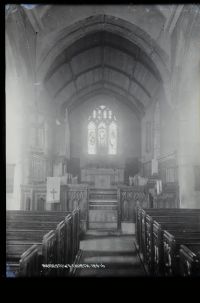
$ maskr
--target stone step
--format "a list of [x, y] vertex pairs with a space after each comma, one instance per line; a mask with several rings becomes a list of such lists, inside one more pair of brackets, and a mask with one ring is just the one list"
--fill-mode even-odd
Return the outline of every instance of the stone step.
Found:
[[111, 205], [90, 205], [89, 208], [91, 210], [117, 210], [117, 206]]
[[89, 201], [117, 201], [117, 197], [103, 196], [104, 197], [100, 196], [102, 197], [98, 196], [90, 196], [89, 199]]
[[[118, 211], [116, 207], [116, 206], [110, 206], [109, 204], [107, 208], [104, 204], [102, 207], [103, 207], [104, 208], [93, 209], [89, 209], [89, 229], [102, 229], [100, 230], [106, 229], [111, 230], [115, 230], [119, 227], [117, 225], [118, 217]], [[114, 209], [112, 209], [112, 207], [116, 208]]]
[[94, 190], [94, 191], [98, 190], [111, 191], [117, 191], [117, 187], [91, 187], [90, 190]]
[[107, 200], [99, 199], [89, 199], [89, 203], [95, 203], [110, 204], [117, 204], [118, 202], [119, 201], [112, 199], [114, 200], [109, 200], [105, 199]]
[[112, 207], [110, 206], [114, 207], [118, 207], [118, 204], [116, 203], [105, 203], [97, 202], [95, 203], [89, 203], [89, 206], [99, 206]]
[[105, 210], [89, 210], [89, 221], [92, 222], [115, 222], [117, 221], [117, 217], [118, 215], [117, 210], [112, 210], [106, 209], [108, 210], [103, 209]]
[[89, 194], [92, 195], [113, 195], [117, 196], [117, 192], [109, 192], [101, 191], [91, 192], [90, 190]]
[[111, 222], [112, 223], [108, 222], [89, 222], [89, 229], [91, 230], [95, 229], [99, 229], [108, 231], [109, 230], [117, 230], [117, 223], [113, 222], [115, 223]]

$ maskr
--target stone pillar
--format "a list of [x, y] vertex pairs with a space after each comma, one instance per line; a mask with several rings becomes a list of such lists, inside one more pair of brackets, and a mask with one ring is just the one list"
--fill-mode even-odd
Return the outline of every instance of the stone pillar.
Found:
[[180, 202], [182, 208], [200, 208], [200, 191], [195, 190], [195, 180], [194, 165], [200, 165], [200, 117], [199, 113], [200, 93], [200, 83], [199, 60], [199, 49], [195, 43], [192, 48], [190, 48], [183, 72], [182, 82], [180, 86], [181, 91], [177, 116], [178, 116], [179, 139], [178, 158], [178, 164], [179, 168], [178, 172], [180, 192]]
[[157, 174], [158, 174], [158, 159], [160, 155], [160, 108], [159, 101], [157, 101], [155, 105], [154, 117], [153, 124], [153, 152], [152, 167], [151, 171], [152, 175]]

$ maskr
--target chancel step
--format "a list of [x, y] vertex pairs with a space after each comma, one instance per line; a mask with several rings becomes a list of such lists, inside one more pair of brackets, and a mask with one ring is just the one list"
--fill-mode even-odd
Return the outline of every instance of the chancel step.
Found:
[[106, 210], [104, 211], [109, 210], [117, 210], [117, 206], [111, 205], [90, 205], [89, 209], [92, 210]]
[[91, 188], [90, 191], [91, 194], [117, 194], [117, 189], [110, 189], [104, 188], [106, 189], [102, 188], [104, 189], [100, 188], [102, 189], [95, 188]]
[[98, 210], [90, 210], [89, 213], [89, 229], [117, 229], [117, 210], [109, 210], [111, 209], [104, 210], [106, 209], [100, 210], [100, 209]]
[[105, 189], [92, 188], [91, 190], [90, 188], [89, 201], [89, 228], [92, 229], [103, 229], [116, 230], [117, 228], [118, 206], [117, 193], [117, 189], [109, 189], [105, 188]]
[[116, 230], [117, 228], [117, 223], [109, 222], [90, 222], [89, 227], [90, 230], [96, 229], [107, 230]]
[[96, 199], [90, 199], [89, 201], [90, 203], [94, 203], [109, 204], [116, 204], [117, 202], [117, 200], [112, 199], [114, 200], [106, 200], [102, 199], [104, 200]]
[[117, 190], [115, 189], [104, 189], [92, 188], [94, 189], [90, 189], [89, 200], [106, 200], [108, 201], [113, 200], [117, 200]]
[[118, 206], [118, 204], [117, 200], [106, 200], [102, 199], [104, 200], [96, 199], [93, 199], [89, 200], [89, 209], [97, 209], [102, 210], [102, 209], [106, 210], [110, 209], [117, 210]]
[[92, 199], [107, 200], [112, 200], [110, 199], [115, 200], [117, 200], [117, 195], [111, 194], [90, 194], [89, 197], [89, 199], [93, 200]]

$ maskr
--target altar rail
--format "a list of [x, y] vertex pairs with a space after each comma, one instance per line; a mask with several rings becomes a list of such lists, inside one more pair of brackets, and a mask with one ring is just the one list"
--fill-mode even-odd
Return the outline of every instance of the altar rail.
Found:
[[148, 194], [146, 190], [145, 186], [122, 186], [118, 187], [118, 199], [120, 202], [120, 204], [119, 221], [124, 222], [132, 222], [132, 223], [136, 221], [136, 215], [135, 211], [137, 203], [139, 202], [144, 208], [148, 207], [149, 203], [148, 198]]
[[73, 185], [67, 185], [67, 210], [70, 211], [78, 207], [80, 210], [80, 222], [81, 226], [80, 227], [81, 231], [85, 231], [87, 229], [88, 215], [88, 200], [89, 190], [88, 185], [79, 184], [75, 184]]
[[[90, 187], [86, 184], [71, 184], [69, 185], [61, 185], [60, 198], [60, 203], [56, 203], [55, 205], [47, 205], [46, 200], [46, 185], [30, 185], [22, 186], [22, 193], [21, 210], [39, 211], [43, 210], [66, 211], [71, 211], [79, 206], [80, 210], [80, 216], [81, 232], [88, 230], [88, 200]], [[158, 196], [154, 198], [153, 203], [150, 203], [149, 198], [148, 185], [144, 186], [130, 186], [120, 185], [117, 187], [118, 203], [118, 222], [135, 222], [136, 215], [135, 211], [137, 203], [139, 202], [142, 208], [175, 208], [180, 207], [179, 202], [178, 185], [167, 185], [163, 186], [163, 192]], [[44, 208], [40, 209], [43, 202], [44, 204]], [[51, 209], [46, 208], [51, 206]]]
[[180, 206], [179, 193], [179, 189], [177, 184], [174, 183], [164, 184], [162, 193], [153, 197], [153, 201], [150, 201], [149, 190], [149, 184], [142, 186], [118, 186], [118, 200], [120, 205], [119, 220], [121, 222], [135, 222], [136, 217], [135, 209], [138, 201], [142, 208], [179, 208]]

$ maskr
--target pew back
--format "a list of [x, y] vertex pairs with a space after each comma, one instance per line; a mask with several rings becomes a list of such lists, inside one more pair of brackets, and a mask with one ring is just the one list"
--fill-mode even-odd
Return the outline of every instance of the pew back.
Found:
[[180, 256], [180, 275], [183, 276], [189, 277], [190, 276], [200, 276], [200, 244], [191, 244], [187, 245], [187, 246], [182, 244], [180, 247], [180, 252], [179, 250]]
[[[80, 214], [80, 210], [77, 209], [72, 212], [49, 212], [43, 216], [43, 212], [34, 212], [34, 213], [23, 211], [10, 211], [7, 216], [9, 225], [6, 232], [7, 258], [7, 262], [12, 266], [18, 267], [21, 276], [36, 276], [40, 275], [49, 276], [65, 275], [67, 270], [56, 269], [51, 267], [51, 265], [62, 264], [71, 264], [73, 263], [79, 248], [79, 234]], [[49, 268], [42, 266], [42, 264], [50, 265]], [[18, 261], [20, 265], [16, 266]], [[40, 269], [38, 272], [38, 265]]]
[[200, 232], [198, 233], [187, 233], [179, 234], [181, 233], [176, 234], [174, 233], [172, 234], [166, 231], [164, 231], [163, 236], [163, 267], [164, 275], [167, 276], [179, 275], [180, 273], [180, 267], [179, 269], [180, 264], [179, 259], [179, 255], [180, 245], [189, 244], [196, 244], [200, 245]]
[[[169, 267], [169, 258], [172, 256], [168, 254], [169, 244], [163, 241], [163, 236], [164, 230], [170, 231], [173, 236], [177, 238], [178, 248], [183, 243], [191, 244], [198, 243], [200, 234], [200, 209], [141, 209], [139, 206], [136, 210], [136, 238], [140, 252], [142, 253], [144, 261], [148, 266], [150, 273], [155, 274], [163, 274], [163, 269], [165, 270], [164, 263]], [[167, 262], [164, 262], [165, 255], [169, 256]]]
[[40, 250], [41, 250], [39, 245], [33, 245], [25, 251], [21, 256], [21, 258], [19, 262], [19, 277], [36, 277], [40, 276], [41, 266], [41, 255]]
[[52, 266], [56, 264], [57, 254], [57, 243], [56, 234], [54, 230], [52, 230], [47, 233], [47, 234], [44, 235], [42, 245], [42, 267], [43, 265], [42, 274], [45, 276], [54, 276], [56, 275], [56, 271], [55, 268], [50, 267], [50, 268], [43, 266]]

